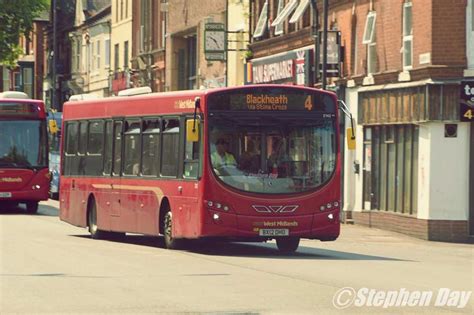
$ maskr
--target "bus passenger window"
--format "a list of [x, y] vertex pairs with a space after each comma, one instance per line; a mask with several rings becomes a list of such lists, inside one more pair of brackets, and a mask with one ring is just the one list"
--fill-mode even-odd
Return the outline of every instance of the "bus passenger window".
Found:
[[126, 128], [124, 134], [125, 147], [124, 150], [124, 164], [123, 175], [133, 175], [137, 176], [140, 172], [140, 157], [141, 149], [140, 132], [141, 128], [140, 125], [140, 121], [127, 121], [126, 124]]
[[110, 175], [112, 168], [112, 152], [113, 144], [112, 146], [113, 136], [113, 128], [112, 121], [108, 121], [106, 122], [105, 131], [105, 138], [104, 155], [104, 159], [103, 174], [106, 175]]
[[163, 122], [163, 142], [161, 154], [161, 176], [169, 176], [176, 177], [178, 172], [179, 146], [179, 119], [165, 119]]
[[96, 154], [100, 155], [102, 154], [103, 144], [103, 133], [104, 135], [103, 126], [104, 126], [103, 121], [93, 121], [89, 123], [88, 144], [87, 150], [88, 154]]
[[122, 140], [121, 136], [122, 130], [122, 122], [115, 122], [114, 125], [114, 150], [113, 173], [114, 175], [118, 175], [120, 174], [121, 166], [121, 162]]
[[154, 119], [152, 120], [146, 120], [143, 127], [144, 129], [142, 136], [143, 147], [142, 154], [142, 174], [149, 176], [158, 176], [159, 155], [160, 135], [160, 119]]

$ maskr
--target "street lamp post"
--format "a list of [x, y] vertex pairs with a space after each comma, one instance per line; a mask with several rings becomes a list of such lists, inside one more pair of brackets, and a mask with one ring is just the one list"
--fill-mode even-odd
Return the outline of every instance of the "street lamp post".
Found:
[[[320, 59], [319, 36], [319, 29], [318, 12], [316, 0], [311, 0], [311, 4], [313, 11], [313, 33], [315, 49], [314, 68], [314, 83], [319, 83], [319, 63]], [[323, 45], [322, 68], [322, 73], [321, 77], [322, 89], [326, 89], [327, 73], [327, 46], [328, 24], [328, 0], [323, 0], [323, 40], [322, 47]]]
[[313, 74], [313, 84], [314, 84], [318, 83], [319, 79], [319, 38], [318, 11], [316, 1], [317, 0], [311, 0], [311, 5], [313, 13], [312, 29], [312, 33], [314, 40], [314, 48], [313, 69], [314, 69]]
[[328, 25], [328, 0], [324, 0], [323, 3], [323, 18], [324, 22], [323, 31], [323, 54], [322, 75], [322, 89], [325, 90], [327, 81], [326, 75], [327, 65], [327, 47]]
[[51, 108], [54, 109], [59, 109], [55, 107], [56, 90], [56, 74], [57, 42], [56, 38], [57, 36], [57, 29], [56, 22], [57, 18], [56, 5], [56, 0], [53, 0], [53, 44], [52, 75], [52, 80], [51, 101]]

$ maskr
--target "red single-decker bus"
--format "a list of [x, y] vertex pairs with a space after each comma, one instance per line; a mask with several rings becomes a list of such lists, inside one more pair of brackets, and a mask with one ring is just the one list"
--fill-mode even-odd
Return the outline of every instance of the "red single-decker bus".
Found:
[[27, 213], [37, 213], [39, 201], [48, 199], [50, 176], [48, 164], [46, 117], [43, 101], [28, 99], [25, 93], [15, 92], [0, 93], [0, 207], [16, 206], [20, 203], [26, 203]]
[[138, 233], [149, 235], [163, 235], [167, 248], [174, 248], [183, 239], [215, 238], [225, 240], [248, 241], [265, 241], [275, 238], [280, 251], [295, 252], [301, 238], [329, 241], [337, 239], [340, 231], [340, 165], [337, 98], [334, 93], [311, 88], [281, 85], [257, 85], [210, 90], [185, 91], [71, 102], [65, 103], [63, 112], [64, 134], [63, 138], [60, 201], [60, 219], [77, 226], [88, 227], [93, 238], [107, 237], [115, 234]]

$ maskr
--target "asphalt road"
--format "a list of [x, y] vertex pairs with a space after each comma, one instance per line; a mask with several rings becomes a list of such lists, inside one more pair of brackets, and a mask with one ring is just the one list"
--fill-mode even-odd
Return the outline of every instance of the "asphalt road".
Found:
[[[15, 210], [0, 210], [0, 314], [21, 313], [164, 313], [247, 314], [270, 313], [303, 314], [354, 313], [454, 313], [474, 313], [474, 298], [467, 293], [474, 288], [474, 245], [428, 242], [389, 232], [357, 226], [342, 226], [342, 236], [334, 242], [303, 240], [297, 253], [290, 256], [281, 255], [274, 244], [217, 243], [213, 244], [193, 243], [186, 250], [172, 251], [163, 249], [162, 239], [128, 234], [124, 241], [106, 241], [89, 239], [87, 231], [59, 221], [56, 201], [41, 204], [39, 215], [27, 215], [19, 208]], [[428, 292], [424, 300], [416, 299], [418, 292]], [[417, 306], [408, 306], [410, 299]]]

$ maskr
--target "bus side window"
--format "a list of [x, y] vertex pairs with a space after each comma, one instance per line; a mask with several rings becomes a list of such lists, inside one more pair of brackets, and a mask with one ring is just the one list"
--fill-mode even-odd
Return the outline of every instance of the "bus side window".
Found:
[[90, 121], [88, 131], [87, 157], [86, 158], [87, 166], [86, 171], [86, 175], [94, 175], [96, 176], [101, 175], [102, 169], [102, 158], [104, 135], [104, 121], [100, 120], [98, 121]]
[[178, 172], [179, 154], [179, 135], [180, 129], [179, 120], [175, 118], [171, 119], [164, 119], [163, 122], [162, 145], [161, 156], [161, 175], [163, 176], [176, 177]]
[[125, 130], [124, 135], [124, 162], [123, 175], [131, 175], [138, 176], [140, 172], [140, 166], [141, 144], [140, 138], [141, 126], [141, 121], [127, 121]]
[[[200, 139], [196, 142], [192, 142], [188, 141], [185, 142], [184, 171], [183, 177], [187, 178], [198, 178], [199, 171]], [[187, 132], [183, 134], [186, 136]], [[187, 123], [186, 126], [187, 129]]]
[[104, 153], [103, 170], [103, 174], [106, 175], [110, 175], [112, 170], [112, 165], [113, 135], [113, 126], [112, 121], [106, 121], [105, 130], [105, 138]]
[[74, 169], [76, 169], [73, 164], [77, 161], [75, 157], [77, 153], [78, 145], [78, 122], [68, 122], [66, 125], [65, 149], [64, 164], [64, 175], [74, 175]]
[[120, 175], [121, 167], [121, 162], [122, 140], [122, 124], [124, 124], [120, 121], [115, 121], [114, 124], [114, 132], [113, 137], [114, 135], [113, 158], [113, 174], [117, 176]]
[[160, 153], [160, 120], [158, 119], [148, 119], [144, 121], [142, 137], [143, 148], [142, 153], [142, 174], [146, 176], [158, 176], [158, 169]]

